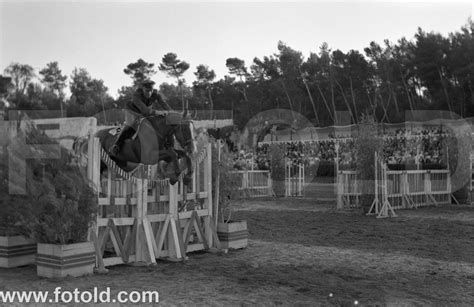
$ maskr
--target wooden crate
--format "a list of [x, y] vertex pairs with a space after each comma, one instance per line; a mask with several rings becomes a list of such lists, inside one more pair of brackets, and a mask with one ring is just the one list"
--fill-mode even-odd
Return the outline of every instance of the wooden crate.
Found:
[[37, 269], [37, 275], [39, 276], [51, 278], [60, 278], [68, 276], [79, 276], [91, 274], [92, 275], [96, 260], [93, 242], [85, 242], [81, 243], [62, 245], [38, 243], [38, 247], [36, 259]]
[[31, 239], [28, 239], [23, 236], [0, 236], [0, 267], [9, 268], [27, 265], [35, 263], [35, 255], [37, 250], [37, 246], [35, 241]]
[[248, 243], [248, 236], [247, 221], [234, 221], [227, 223], [218, 223], [217, 230], [218, 237], [221, 244], [221, 248], [226, 249], [236, 249], [243, 248], [247, 247]]

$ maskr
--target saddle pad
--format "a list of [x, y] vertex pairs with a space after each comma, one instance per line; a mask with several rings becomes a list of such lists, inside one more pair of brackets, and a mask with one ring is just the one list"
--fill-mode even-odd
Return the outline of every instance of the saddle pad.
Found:
[[[114, 128], [110, 128], [112, 129], [108, 130], [108, 133], [113, 136], [118, 136], [122, 130], [124, 128], [122, 127], [116, 127]], [[135, 131], [135, 133], [129, 138], [133, 140], [138, 136], [138, 129], [134, 129]]]

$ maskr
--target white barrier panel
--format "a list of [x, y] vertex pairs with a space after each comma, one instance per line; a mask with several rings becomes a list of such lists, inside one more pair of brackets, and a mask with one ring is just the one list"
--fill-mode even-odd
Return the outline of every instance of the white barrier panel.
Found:
[[288, 197], [292, 196], [297, 197], [304, 196], [305, 177], [305, 169], [304, 164], [294, 164], [287, 161], [285, 169], [285, 196]]
[[239, 189], [241, 192], [241, 197], [246, 198], [272, 196], [274, 195], [272, 185], [272, 181], [270, 175], [270, 171], [266, 170], [244, 170], [240, 171], [236, 171], [233, 173], [239, 174], [242, 183]]
[[[450, 204], [452, 192], [449, 170], [387, 170], [387, 165], [380, 162], [376, 156], [375, 179], [375, 197], [377, 202], [386, 201], [392, 209], [416, 208], [422, 206], [442, 204]], [[359, 207], [361, 194], [357, 171], [339, 171], [337, 176], [337, 209]], [[372, 206], [378, 215], [380, 207]]]

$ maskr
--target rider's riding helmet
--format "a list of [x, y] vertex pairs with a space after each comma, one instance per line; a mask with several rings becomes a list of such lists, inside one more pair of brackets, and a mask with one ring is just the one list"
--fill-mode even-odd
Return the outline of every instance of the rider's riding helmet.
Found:
[[155, 83], [154, 81], [150, 80], [144, 80], [141, 84], [144, 89], [148, 89], [152, 90]]

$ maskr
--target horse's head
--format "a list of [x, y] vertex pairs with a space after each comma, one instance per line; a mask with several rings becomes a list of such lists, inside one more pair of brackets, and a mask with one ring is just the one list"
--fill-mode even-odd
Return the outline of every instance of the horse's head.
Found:
[[191, 156], [195, 154], [197, 150], [195, 135], [194, 134], [194, 127], [192, 119], [188, 115], [187, 109], [182, 113], [172, 113], [168, 114], [167, 118], [169, 123], [174, 129], [174, 134], [176, 141], [181, 148], [186, 162], [187, 168], [187, 173], [183, 179], [183, 183], [186, 185], [190, 183], [194, 171]]
[[173, 127], [173, 134], [176, 140], [186, 154], [191, 155], [196, 153], [197, 149], [193, 122], [191, 118], [187, 116], [187, 110], [183, 113], [176, 112], [167, 114], [167, 124]]
[[[194, 126], [191, 118], [187, 114], [187, 110], [182, 113], [176, 112], [170, 112], [165, 115], [167, 116], [159, 115], [146, 118], [155, 131], [157, 136], [160, 149], [160, 151], [164, 149], [161, 144], [165, 144], [164, 147], [173, 145], [173, 150], [178, 156], [178, 158], [184, 158], [187, 166], [187, 175], [182, 179], [186, 185], [191, 179], [193, 171], [192, 159], [191, 158], [197, 151], [196, 141], [194, 135]], [[175, 167], [179, 170], [178, 162]]]

